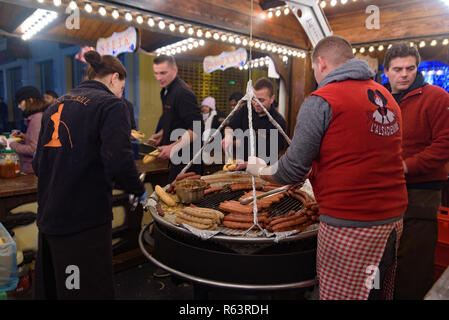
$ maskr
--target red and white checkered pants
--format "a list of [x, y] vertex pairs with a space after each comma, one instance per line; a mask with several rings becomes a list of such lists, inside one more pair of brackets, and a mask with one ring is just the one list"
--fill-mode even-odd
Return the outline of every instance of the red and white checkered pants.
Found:
[[[317, 273], [319, 281], [319, 294], [320, 300], [364, 300], [368, 299], [370, 291], [375, 282], [375, 274], [383, 255], [388, 238], [393, 229], [396, 229], [396, 253], [398, 249], [400, 239], [402, 232], [403, 220], [401, 219], [390, 224], [361, 228], [351, 228], [333, 227], [321, 222], [319, 227], [317, 257]], [[396, 266], [396, 255], [393, 264], [389, 269], [382, 284], [385, 288], [381, 288], [385, 299], [392, 299], [394, 290], [394, 278]]]

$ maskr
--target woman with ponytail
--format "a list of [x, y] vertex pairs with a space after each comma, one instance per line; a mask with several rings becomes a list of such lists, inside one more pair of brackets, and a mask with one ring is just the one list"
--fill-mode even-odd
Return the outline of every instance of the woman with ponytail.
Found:
[[114, 295], [112, 263], [112, 188], [119, 188], [130, 194], [134, 194], [142, 200], [146, 197], [145, 189], [137, 171], [130, 139], [130, 124], [129, 113], [126, 106], [121, 98], [126, 78], [126, 70], [118, 59], [108, 55], [102, 56], [95, 51], [86, 52], [84, 57], [88, 64], [87, 80], [61, 97], [44, 112], [36, 154], [33, 163], [33, 167], [38, 178], [38, 205], [37, 224], [39, 231], [39, 241], [35, 275], [34, 295], [36, 299], [112, 299]]

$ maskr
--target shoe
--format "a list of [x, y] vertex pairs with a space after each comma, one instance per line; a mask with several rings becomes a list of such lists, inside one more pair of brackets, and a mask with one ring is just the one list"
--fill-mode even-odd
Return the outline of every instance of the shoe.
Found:
[[169, 277], [171, 274], [163, 269], [159, 268], [157, 270], [153, 272], [153, 277], [160, 278], [162, 278]]

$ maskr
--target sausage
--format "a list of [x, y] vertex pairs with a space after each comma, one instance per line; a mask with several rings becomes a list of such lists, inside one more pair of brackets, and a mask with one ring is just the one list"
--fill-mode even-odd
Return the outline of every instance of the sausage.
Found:
[[306, 216], [302, 216], [295, 219], [288, 221], [279, 223], [273, 226], [272, 225], [272, 230], [275, 231], [276, 231], [283, 228], [301, 224], [306, 223], [308, 219]]
[[[227, 221], [246, 222], [252, 222], [254, 221], [254, 217], [252, 215], [248, 215], [232, 213], [233, 214], [229, 214], [224, 217], [223, 221]], [[267, 216], [262, 214], [263, 215], [258, 215], [258, 221], [259, 223], [263, 222], [262, 223], [266, 222]]]
[[191, 175], [193, 176], [189, 176], [182, 180], [194, 180], [201, 179], [201, 175]]
[[203, 218], [188, 214], [189, 213], [184, 212], [180, 211], [182, 212], [178, 212], [178, 217], [183, 218], [181, 219], [188, 220], [194, 222], [203, 224], [208, 225], [212, 225], [215, 223], [215, 219], [213, 218]]
[[205, 189], [204, 194], [204, 195], [208, 195], [208, 194], [216, 192], [222, 190], [223, 187], [210, 187], [212, 188]]
[[220, 202], [219, 209], [220, 209], [227, 212], [234, 212], [238, 213], [249, 214], [253, 213], [253, 207], [248, 205], [243, 205], [238, 202], [234, 200], [228, 200], [230, 201], [225, 201], [221, 203]]
[[289, 191], [289, 195], [295, 199], [303, 203], [304, 206], [306, 204], [306, 200], [302, 195], [295, 193], [297, 192]]
[[293, 215], [289, 215], [272, 220], [269, 225], [271, 227], [275, 225], [280, 223], [289, 221], [294, 220], [305, 215], [305, 212], [303, 211], [298, 211], [298, 213], [296, 213]]
[[217, 228], [217, 224], [210, 225], [199, 223], [194, 222], [181, 218], [183, 217], [177, 216], [175, 221], [180, 224], [182, 223], [187, 224], [198, 229], [205, 230], [213, 230]]
[[298, 189], [294, 189], [293, 192], [303, 197], [305, 201], [305, 204], [303, 205], [311, 204], [316, 202], [308, 193]]
[[175, 181], [179, 181], [184, 179], [190, 176], [193, 176], [198, 174], [195, 172], [186, 172], [188, 173], [180, 174], [175, 178]]
[[301, 231], [305, 229], [311, 225], [314, 223], [312, 223], [308, 222], [300, 225], [296, 225], [284, 228], [279, 229], [275, 232], [283, 232], [296, 230]]
[[[242, 190], [253, 189], [252, 184], [247, 184], [239, 183], [241, 184], [235, 183], [237, 184], [233, 184], [229, 185], [229, 188], [233, 191], [237, 191]], [[263, 187], [259, 184], [255, 184], [255, 186], [256, 190], [260, 189]]]

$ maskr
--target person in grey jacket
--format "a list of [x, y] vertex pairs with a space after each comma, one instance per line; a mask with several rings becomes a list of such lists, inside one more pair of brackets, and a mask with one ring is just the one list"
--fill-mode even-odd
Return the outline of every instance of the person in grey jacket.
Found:
[[[320, 299], [392, 299], [396, 261], [397, 247], [402, 231], [402, 217], [407, 204], [407, 199], [401, 154], [402, 126], [400, 109], [391, 94], [383, 87], [372, 80], [374, 74], [365, 61], [354, 58], [351, 45], [342, 37], [331, 36], [321, 40], [315, 47], [312, 57], [312, 65], [318, 87], [300, 108], [292, 142], [285, 154], [273, 166], [267, 166], [262, 159], [253, 157], [248, 160], [247, 172], [274, 183], [291, 184], [304, 180], [309, 174], [315, 197], [319, 206], [320, 222], [318, 235], [317, 266]], [[376, 115], [380, 110], [389, 116], [389, 121], [384, 121]]]

